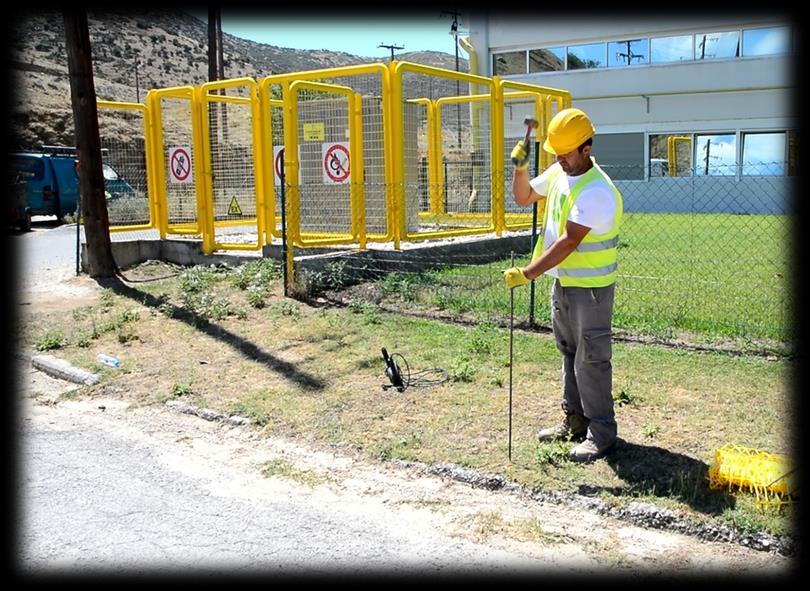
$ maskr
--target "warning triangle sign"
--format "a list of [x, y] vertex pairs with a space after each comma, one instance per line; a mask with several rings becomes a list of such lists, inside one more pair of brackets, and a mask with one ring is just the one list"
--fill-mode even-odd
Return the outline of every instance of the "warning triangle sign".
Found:
[[234, 195], [231, 201], [228, 210], [228, 215], [242, 215], [242, 211]]

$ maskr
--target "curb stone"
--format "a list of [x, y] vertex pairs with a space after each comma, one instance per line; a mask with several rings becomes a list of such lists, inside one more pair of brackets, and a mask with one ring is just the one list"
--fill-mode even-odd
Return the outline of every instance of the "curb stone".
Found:
[[36, 355], [32, 356], [22, 353], [18, 353], [17, 357], [30, 362], [33, 367], [53, 377], [72, 382], [85, 385], [94, 385], [100, 381], [99, 375], [76, 367], [64, 360], [50, 355]]

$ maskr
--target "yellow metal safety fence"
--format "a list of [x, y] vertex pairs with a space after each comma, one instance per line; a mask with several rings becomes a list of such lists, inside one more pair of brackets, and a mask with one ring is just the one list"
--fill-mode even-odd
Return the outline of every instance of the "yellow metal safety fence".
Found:
[[[403, 242], [526, 229], [531, 225], [531, 216], [507, 203], [509, 154], [516, 138], [521, 140], [523, 114], [539, 120], [535, 141], [543, 142], [546, 125], [553, 113], [572, 104], [568, 91], [410, 63], [395, 61], [266, 76], [259, 81], [243, 78], [149, 91], [145, 105], [102, 101], [98, 104], [113, 113], [132, 111], [142, 114], [148, 219], [139, 224], [123, 224], [115, 230], [158, 228], [161, 240], [168, 235], [200, 236], [204, 253], [219, 250], [257, 250], [281, 238], [279, 198], [284, 189], [288, 246], [305, 248], [347, 244], [364, 250], [369, 242], [390, 243], [398, 250]], [[519, 122], [510, 122], [510, 137], [506, 136], [505, 112], [521, 114]], [[551, 164], [551, 156], [540, 151], [540, 169]], [[283, 189], [279, 182], [282, 165], [286, 179]]]

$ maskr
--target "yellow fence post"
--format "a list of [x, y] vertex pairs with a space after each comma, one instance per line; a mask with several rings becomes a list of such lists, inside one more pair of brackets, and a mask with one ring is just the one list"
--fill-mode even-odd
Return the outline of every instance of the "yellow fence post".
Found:
[[354, 212], [352, 216], [353, 224], [352, 232], [358, 241], [360, 249], [366, 249], [366, 225], [365, 202], [365, 167], [363, 147], [362, 106], [362, 96], [358, 93], [353, 93], [353, 131], [350, 136], [350, 157], [354, 160], [350, 161], [351, 179], [353, 193], [352, 204]]
[[492, 212], [492, 224], [495, 230], [496, 236], [501, 236], [504, 225], [504, 185], [505, 181], [503, 156], [504, 152], [503, 135], [504, 131], [503, 116], [503, 90], [499, 78], [496, 74], [492, 79], [492, 84], [490, 104], [491, 132], [491, 160], [492, 172], [491, 176]]

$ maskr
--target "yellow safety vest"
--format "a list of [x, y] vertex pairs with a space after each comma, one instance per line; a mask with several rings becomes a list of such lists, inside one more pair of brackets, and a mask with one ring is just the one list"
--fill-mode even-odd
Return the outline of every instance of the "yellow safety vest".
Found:
[[[623, 210], [623, 202], [621, 194], [609, 177], [596, 163], [595, 159], [591, 157], [593, 165], [570, 189], [561, 167], [557, 163], [548, 180], [545, 227], [552, 225], [558, 229], [558, 237], [563, 235], [570, 211], [583, 190], [598, 180], [603, 180], [616, 196], [617, 207], [613, 226], [608, 232], [600, 234], [589, 232], [575, 250], [556, 267], [561, 285], [583, 287], [603, 287], [611, 284], [616, 280], [618, 233]], [[544, 243], [541, 239], [535, 246], [533, 258], [540, 256], [544, 249]]]

